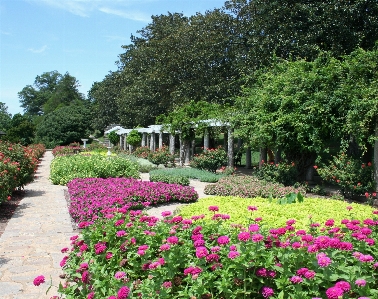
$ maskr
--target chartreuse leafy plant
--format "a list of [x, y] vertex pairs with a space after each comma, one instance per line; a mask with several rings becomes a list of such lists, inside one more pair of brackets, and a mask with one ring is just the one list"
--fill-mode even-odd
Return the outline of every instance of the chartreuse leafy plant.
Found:
[[50, 180], [51, 180], [53, 184], [64, 185], [75, 178], [88, 178], [92, 177], [97, 178], [120, 177], [128, 177], [139, 178], [139, 173], [137, 164], [127, 159], [119, 157], [107, 157], [100, 155], [91, 155], [87, 156], [81, 155], [75, 155], [71, 156], [61, 156], [54, 158], [51, 164]]
[[[276, 227], [285, 226], [287, 219], [296, 219], [296, 229], [306, 229], [310, 222], [324, 223], [328, 219], [334, 219], [336, 223], [340, 223], [344, 219], [351, 217], [358, 219], [363, 219], [371, 217], [373, 209], [368, 206], [354, 203], [316, 198], [304, 198], [302, 202], [296, 201], [296, 203], [282, 205], [280, 202], [283, 199], [277, 199], [270, 201], [266, 199], [258, 197], [254, 198], [245, 198], [226, 196], [213, 196], [204, 198], [197, 202], [190, 205], [181, 207], [178, 214], [185, 218], [198, 214], [204, 214], [209, 221], [213, 213], [207, 210], [207, 206], [218, 206], [223, 213], [230, 215], [229, 223], [234, 223], [246, 225], [251, 221], [251, 217], [262, 217], [261, 223], [265, 227]], [[248, 206], [254, 206], [258, 208], [258, 215], [248, 210]], [[352, 207], [351, 211], [347, 211], [346, 207]]]
[[[169, 212], [163, 212], [164, 221], [139, 211], [122, 208], [109, 210], [105, 218], [98, 219], [94, 224], [83, 229], [81, 236], [71, 236], [71, 249], [63, 248], [64, 257], [60, 263], [65, 274], [65, 280], [57, 290], [66, 298], [157, 298], [161, 299], [182, 298], [226, 298], [231, 299], [262, 298], [327, 298], [331, 299], [364, 298], [378, 298], [377, 272], [378, 264], [377, 232], [378, 210], [372, 212], [371, 207], [365, 207], [369, 211], [367, 218], [355, 218], [359, 213], [357, 204], [344, 207], [349, 216], [340, 222], [332, 218], [320, 223], [309, 222], [302, 230], [296, 220], [290, 217], [282, 226], [270, 226], [264, 221], [265, 207], [252, 205], [243, 207], [250, 220], [244, 225], [228, 225], [224, 222], [231, 217], [221, 206], [211, 205], [190, 216], [171, 216]], [[233, 210], [244, 211], [234, 205]], [[317, 222], [317, 214], [312, 219]]]

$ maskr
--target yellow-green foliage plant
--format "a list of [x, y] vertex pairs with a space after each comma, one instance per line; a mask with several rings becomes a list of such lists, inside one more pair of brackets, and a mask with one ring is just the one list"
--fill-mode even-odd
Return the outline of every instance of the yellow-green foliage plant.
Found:
[[[204, 214], [209, 222], [214, 215], [214, 211], [209, 211], [209, 206], [216, 206], [220, 209], [216, 213], [229, 215], [230, 219], [224, 222], [246, 225], [250, 225], [257, 218], [262, 218], [260, 224], [267, 228], [272, 228], [285, 227], [287, 219], [296, 219], [295, 229], [308, 229], [311, 223], [318, 223], [322, 225], [329, 219], [334, 219], [335, 225], [339, 225], [343, 219], [357, 219], [362, 220], [372, 217], [373, 208], [369, 206], [360, 204], [328, 199], [312, 198], [307, 198], [301, 203], [297, 203], [282, 205], [276, 203], [276, 200], [271, 201], [261, 198], [253, 198], [226, 197], [214, 196], [204, 198], [195, 203], [182, 207], [179, 211], [179, 215], [185, 218], [190, 218], [191, 216]], [[258, 209], [252, 212], [251, 206], [255, 207]]]
[[116, 157], [107, 157], [100, 155], [91, 155], [87, 156], [81, 155], [75, 155], [71, 156], [62, 156], [54, 158], [51, 164], [50, 179], [53, 184], [64, 185], [75, 178], [97, 178], [120, 177], [129, 177], [138, 178], [140, 177], [138, 167], [136, 163], [124, 158]]

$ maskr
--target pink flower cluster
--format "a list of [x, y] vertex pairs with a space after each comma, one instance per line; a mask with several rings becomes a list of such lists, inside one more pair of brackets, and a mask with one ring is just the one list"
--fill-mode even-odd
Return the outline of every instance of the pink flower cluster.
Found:
[[158, 182], [150, 182], [142, 181], [132, 178], [109, 178], [105, 179], [97, 178], [88, 178], [80, 179], [78, 178], [71, 181], [67, 184], [70, 200], [69, 212], [74, 220], [80, 223], [81, 228], [88, 226], [101, 215], [106, 215], [109, 210], [116, 207], [122, 207], [123, 209], [149, 207], [147, 206], [175, 201], [186, 202], [195, 202], [198, 198], [198, 194], [192, 187]]

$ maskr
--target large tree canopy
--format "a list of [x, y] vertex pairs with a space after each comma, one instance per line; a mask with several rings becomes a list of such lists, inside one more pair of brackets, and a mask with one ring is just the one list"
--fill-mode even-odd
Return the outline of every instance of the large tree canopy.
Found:
[[42, 142], [48, 146], [65, 145], [75, 142], [79, 142], [83, 138], [88, 138], [91, 129], [90, 118], [90, 110], [88, 105], [85, 105], [80, 102], [77, 102], [69, 106], [65, 106], [47, 114], [37, 126], [36, 131], [36, 138], [38, 142]]
[[10, 113], [8, 111], [8, 107], [2, 102], [0, 102], [0, 130], [4, 132], [5, 131], [10, 127], [10, 125], [12, 117]]
[[24, 112], [29, 115], [34, 116], [42, 115], [51, 112], [60, 107], [67, 106], [72, 102], [79, 100], [84, 100], [84, 96], [78, 91], [79, 83], [75, 78], [67, 73], [63, 75], [56, 71], [46, 72], [41, 75], [36, 77], [33, 85], [28, 85], [21, 90], [18, 94], [22, 108], [24, 108]]

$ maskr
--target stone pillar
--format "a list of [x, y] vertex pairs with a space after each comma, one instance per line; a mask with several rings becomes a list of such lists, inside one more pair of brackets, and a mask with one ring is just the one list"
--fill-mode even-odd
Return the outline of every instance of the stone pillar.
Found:
[[190, 142], [189, 140], [185, 140], [184, 143], [184, 152], [185, 160], [185, 164], [188, 165], [190, 161]]
[[122, 151], [122, 135], [120, 135], [119, 138], [119, 146]]
[[191, 151], [190, 160], [193, 158], [196, 153], [196, 141], [194, 138], [191, 142]]
[[249, 146], [246, 150], [246, 164], [245, 168], [250, 169], [252, 166], [251, 152], [251, 148]]
[[161, 130], [159, 133], [159, 148], [162, 148], [163, 146], [163, 133]]
[[124, 133], [123, 138], [123, 150], [126, 150], [127, 149], [126, 136]]
[[208, 128], [206, 128], [204, 134], [204, 151], [205, 151], [210, 147], [209, 145], [210, 143], [209, 140], [210, 142], [209, 137], [209, 132]]
[[234, 166], [234, 146], [233, 129], [230, 127], [228, 127], [227, 138], [227, 149], [228, 162], [227, 166], [233, 168]]
[[141, 146], [143, 147], [147, 145], [147, 134], [148, 133], [144, 132], [142, 134], [142, 141]]
[[180, 145], [179, 154], [179, 162], [180, 166], [183, 166], [184, 162], [184, 144], [182, 139], [182, 135], [180, 133], [179, 138], [179, 147]]
[[174, 154], [175, 148], [175, 135], [173, 134], [169, 134], [169, 150], [170, 154]]
[[155, 133], [154, 130], [151, 134], [150, 139], [150, 149], [151, 151], [155, 151]]
[[242, 139], [240, 138], [238, 138], [237, 147], [237, 151], [240, 151], [242, 144]]

